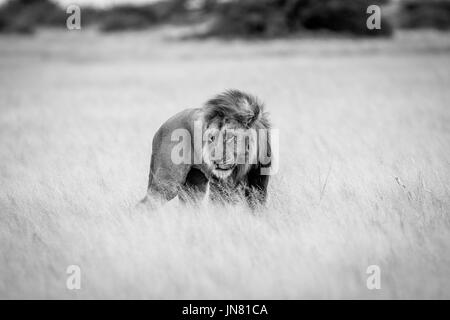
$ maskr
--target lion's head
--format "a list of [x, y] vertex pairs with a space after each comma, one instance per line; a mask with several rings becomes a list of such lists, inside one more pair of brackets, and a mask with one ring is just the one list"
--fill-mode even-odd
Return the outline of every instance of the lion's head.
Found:
[[203, 156], [203, 160], [212, 174], [222, 180], [232, 178], [239, 181], [254, 166], [258, 166], [258, 151], [261, 147], [258, 143], [258, 136], [262, 130], [268, 130], [270, 126], [266, 113], [263, 110], [263, 106], [255, 97], [236, 90], [230, 90], [213, 98], [207, 102], [203, 108], [203, 118], [205, 129], [203, 148], [202, 152]]

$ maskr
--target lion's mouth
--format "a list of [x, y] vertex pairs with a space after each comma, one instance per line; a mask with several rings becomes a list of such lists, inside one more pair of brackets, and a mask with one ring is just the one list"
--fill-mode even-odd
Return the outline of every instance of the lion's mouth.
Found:
[[214, 175], [220, 179], [227, 179], [232, 173], [235, 166], [234, 164], [228, 165], [222, 165], [218, 164], [216, 165], [215, 166], [213, 172]]
[[227, 165], [223, 164], [219, 164], [217, 165], [216, 165], [215, 169], [221, 171], [228, 171], [233, 169], [235, 165], [233, 164], [229, 164]]

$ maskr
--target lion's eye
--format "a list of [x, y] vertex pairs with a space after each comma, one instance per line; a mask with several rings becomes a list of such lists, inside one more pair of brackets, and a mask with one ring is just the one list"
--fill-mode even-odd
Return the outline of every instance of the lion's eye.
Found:
[[213, 135], [211, 135], [209, 139], [210, 142], [213, 142], [215, 140], [215, 136]]

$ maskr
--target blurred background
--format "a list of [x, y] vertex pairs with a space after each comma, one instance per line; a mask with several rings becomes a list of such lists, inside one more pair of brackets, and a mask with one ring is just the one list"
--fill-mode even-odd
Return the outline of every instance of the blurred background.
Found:
[[[82, 27], [93, 27], [105, 32], [114, 32], [126, 30], [139, 30], [153, 28], [166, 24], [173, 24], [189, 26], [204, 25], [201, 32], [196, 32], [192, 35], [203, 36], [265, 38], [300, 36], [306, 32], [325, 31], [362, 36], [389, 36], [399, 29], [433, 28], [446, 31], [450, 26], [450, 2], [446, 0], [355, 0], [351, 1], [333, 0], [245, 0], [241, 1], [221, 0], [112, 0], [93, 1], [87, 0], [74, 1], [64, 0], [2, 0], [0, 12], [0, 32], [9, 33], [31, 33], [42, 27], [64, 28], [67, 16], [64, 9], [70, 4], [78, 4], [82, 9]], [[383, 7], [383, 28], [377, 32], [368, 30], [365, 23], [367, 18], [364, 14], [368, 5], [378, 5]]]

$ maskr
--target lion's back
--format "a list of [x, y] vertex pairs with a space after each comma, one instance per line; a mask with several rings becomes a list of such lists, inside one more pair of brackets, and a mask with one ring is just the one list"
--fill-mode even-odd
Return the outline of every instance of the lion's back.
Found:
[[152, 149], [159, 149], [163, 143], [169, 143], [171, 140], [171, 136], [175, 129], [185, 129], [192, 133], [193, 124], [195, 120], [199, 117], [199, 109], [195, 108], [189, 108], [181, 111], [171, 117], [163, 123], [154, 135], [152, 145]]

